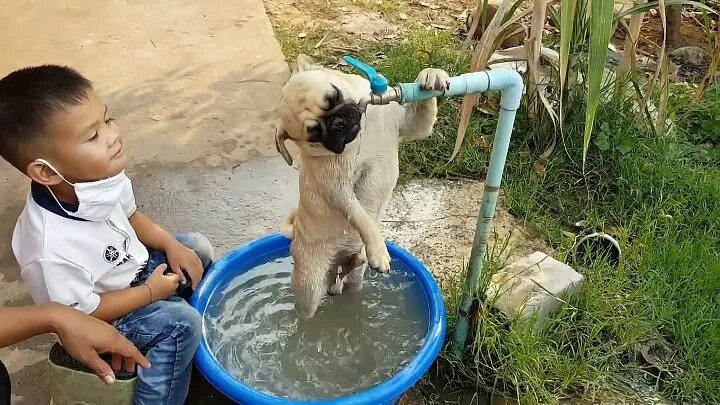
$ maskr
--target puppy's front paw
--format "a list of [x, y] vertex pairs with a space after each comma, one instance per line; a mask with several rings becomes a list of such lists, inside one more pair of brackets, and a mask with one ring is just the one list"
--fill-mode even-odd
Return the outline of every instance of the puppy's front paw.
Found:
[[450, 77], [444, 70], [432, 68], [426, 68], [420, 72], [416, 80], [416, 81], [420, 86], [422, 90], [429, 91], [443, 91], [448, 89], [450, 85]]
[[380, 240], [379, 243], [367, 247], [366, 251], [368, 260], [368, 265], [373, 269], [379, 272], [385, 273], [390, 271], [390, 256], [384, 241]]

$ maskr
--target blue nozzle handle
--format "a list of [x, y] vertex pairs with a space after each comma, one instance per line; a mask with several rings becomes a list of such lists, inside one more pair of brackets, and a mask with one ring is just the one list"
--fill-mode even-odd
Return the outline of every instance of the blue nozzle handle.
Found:
[[370, 83], [371, 91], [376, 94], [382, 94], [386, 92], [388, 87], [388, 81], [384, 76], [378, 73], [375, 69], [356, 58], [349, 56], [344, 56], [343, 59], [351, 66], [367, 78]]

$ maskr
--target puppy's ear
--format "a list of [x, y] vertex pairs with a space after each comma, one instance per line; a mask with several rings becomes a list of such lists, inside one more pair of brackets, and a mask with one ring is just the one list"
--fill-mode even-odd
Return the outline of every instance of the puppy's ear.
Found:
[[285, 141], [289, 139], [287, 132], [286, 132], [283, 127], [279, 122], [276, 126], [275, 142], [277, 151], [281, 154], [284, 159], [289, 166], [292, 166], [293, 160], [285, 145]]
[[303, 54], [299, 54], [296, 59], [295, 65], [293, 68], [293, 73], [296, 73], [311, 70], [315, 70], [319, 68], [319, 66], [315, 64], [313, 60], [310, 56]]

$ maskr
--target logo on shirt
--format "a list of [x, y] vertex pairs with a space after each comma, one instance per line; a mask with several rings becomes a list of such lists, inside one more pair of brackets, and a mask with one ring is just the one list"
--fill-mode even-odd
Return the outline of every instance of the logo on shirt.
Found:
[[126, 253], [123, 258], [123, 259], [118, 262], [115, 266], [116, 267], [118, 267], [124, 264], [133, 259], [133, 257], [131, 254], [127, 253]]
[[106, 262], [111, 263], [115, 262], [119, 258], [120, 254], [117, 248], [113, 247], [115, 246], [108, 245], [105, 249], [104, 254], [104, 258]]

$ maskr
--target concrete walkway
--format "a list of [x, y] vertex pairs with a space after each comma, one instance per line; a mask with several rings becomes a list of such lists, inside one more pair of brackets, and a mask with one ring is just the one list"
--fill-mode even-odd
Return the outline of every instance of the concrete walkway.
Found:
[[[273, 118], [280, 89], [289, 74], [261, 0], [213, 1], [95, 1], [91, 0], [45, 1], [6, 0], [0, 8], [0, 77], [20, 67], [47, 63], [71, 65], [92, 80], [125, 135], [128, 156], [133, 157], [129, 173], [133, 179], [140, 208], [171, 231], [195, 230], [207, 233], [220, 252], [277, 228], [297, 197], [296, 172], [275, 156]], [[19, 280], [19, 273], [9, 246], [13, 225], [24, 203], [28, 182], [22, 175], [2, 161], [0, 171], [0, 305], [23, 305], [31, 302]], [[43, 336], [0, 351], [0, 356], [12, 373], [18, 404], [48, 404], [45, 357], [52, 338]]]

